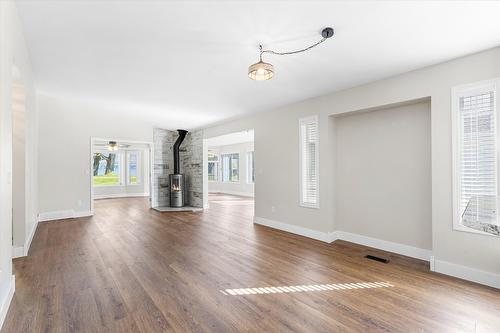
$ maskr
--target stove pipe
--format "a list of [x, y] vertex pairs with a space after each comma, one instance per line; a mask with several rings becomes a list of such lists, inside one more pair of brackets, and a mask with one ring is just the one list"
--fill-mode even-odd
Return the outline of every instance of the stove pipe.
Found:
[[179, 134], [179, 135], [173, 146], [174, 168], [174, 174], [180, 174], [180, 165], [179, 148], [185, 137], [188, 132], [187, 130], [177, 130]]

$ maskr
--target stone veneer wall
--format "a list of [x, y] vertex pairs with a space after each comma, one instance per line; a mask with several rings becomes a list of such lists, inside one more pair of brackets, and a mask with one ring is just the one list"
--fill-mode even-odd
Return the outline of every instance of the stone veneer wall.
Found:
[[[153, 207], [165, 206], [169, 206], [169, 174], [173, 173], [173, 145], [178, 136], [177, 131], [172, 131], [159, 128], [153, 128], [154, 152], [153, 175], [152, 188], [154, 200], [152, 204]], [[186, 199], [186, 205], [197, 207], [203, 207], [203, 131], [197, 131], [193, 133], [189, 132], [180, 147], [181, 171], [185, 176], [186, 188], [187, 192]]]
[[203, 131], [196, 131], [188, 133], [181, 146], [180, 154], [181, 164], [181, 173], [185, 174], [185, 178], [187, 193], [186, 199], [188, 205], [203, 208]]
[[154, 128], [153, 131], [154, 153], [152, 185], [153, 197], [152, 207], [165, 206], [169, 206], [169, 174], [173, 173], [173, 156], [172, 147], [177, 137], [177, 132], [158, 128]]

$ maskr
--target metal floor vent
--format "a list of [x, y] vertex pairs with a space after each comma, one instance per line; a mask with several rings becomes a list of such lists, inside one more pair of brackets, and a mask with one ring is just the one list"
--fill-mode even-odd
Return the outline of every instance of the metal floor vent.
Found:
[[366, 255], [365, 258], [376, 261], [384, 263], [388, 263], [389, 261], [389, 259], [387, 259], [371, 255]]

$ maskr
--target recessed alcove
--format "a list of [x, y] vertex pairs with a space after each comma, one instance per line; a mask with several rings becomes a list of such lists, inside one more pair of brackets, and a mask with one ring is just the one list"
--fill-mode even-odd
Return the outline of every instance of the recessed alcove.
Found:
[[335, 224], [337, 230], [427, 250], [432, 250], [431, 191], [431, 110], [430, 99], [421, 99], [345, 113], [331, 117], [334, 133], [331, 150], [334, 155], [333, 163], [335, 171], [334, 184]]

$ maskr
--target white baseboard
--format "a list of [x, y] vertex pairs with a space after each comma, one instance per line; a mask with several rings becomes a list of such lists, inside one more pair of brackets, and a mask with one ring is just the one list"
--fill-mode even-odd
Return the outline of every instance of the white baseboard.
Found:
[[95, 215], [93, 211], [81, 211], [79, 212], [74, 212], [73, 217], [74, 218], [87, 217]]
[[103, 199], [119, 198], [136, 197], [148, 197], [149, 195], [149, 193], [121, 193], [117, 194], [102, 194], [100, 195], [94, 194], [93, 198], [96, 200]]
[[0, 300], [0, 328], [1, 329], [5, 320], [11, 302], [15, 291], [15, 277], [16, 276], [12, 275], [11, 279], [8, 293], [5, 298], [6, 299]]
[[222, 191], [217, 191], [209, 192], [209, 194], [225, 194], [241, 196], [248, 197], [254, 197], [254, 193], [248, 192], [231, 191], [227, 191], [226, 190]]
[[17, 258], [21, 257], [26, 256], [28, 255], [29, 249], [38, 225], [38, 221], [36, 219], [28, 237], [26, 240], [24, 245], [22, 246], [13, 247], [12, 250], [12, 258]]
[[275, 221], [259, 217], [254, 217], [254, 223], [289, 232], [328, 243], [334, 242], [336, 240], [342, 240], [391, 252], [398, 254], [423, 260], [429, 261], [431, 255], [431, 251], [402, 244], [351, 233], [341, 231], [327, 232], [323, 232], [293, 225]]
[[335, 231], [336, 238], [346, 241], [362, 245], [375, 248], [386, 251], [395, 253], [406, 256], [423, 260], [429, 261], [432, 253], [432, 251], [403, 244], [374, 238], [362, 235], [341, 231]]
[[500, 289], [500, 274], [497, 274], [480, 270], [473, 268], [460, 265], [440, 260], [434, 258], [434, 262], [432, 266], [431, 265], [431, 270], [436, 272], [474, 282], [496, 288]]
[[25, 256], [24, 253], [24, 246], [16, 246], [18, 247], [13, 246], [12, 249], [12, 259], [17, 258]]
[[40, 213], [38, 217], [38, 221], [41, 222], [55, 220], [64, 219], [68, 219], [82, 217], [92, 216], [93, 212], [92, 211], [88, 211], [76, 212], [72, 210], [67, 210], [65, 211], [60, 211], [50, 212]]
[[318, 240], [329, 243], [331, 238], [329, 233], [314, 230], [294, 225], [284, 223], [260, 217], [254, 216], [254, 223], [257, 224], [292, 233], [306, 237]]
[[24, 256], [27, 256], [32, 242], [34, 236], [38, 226], [38, 221], [35, 220], [32, 229], [28, 238], [25, 243], [24, 248]]

